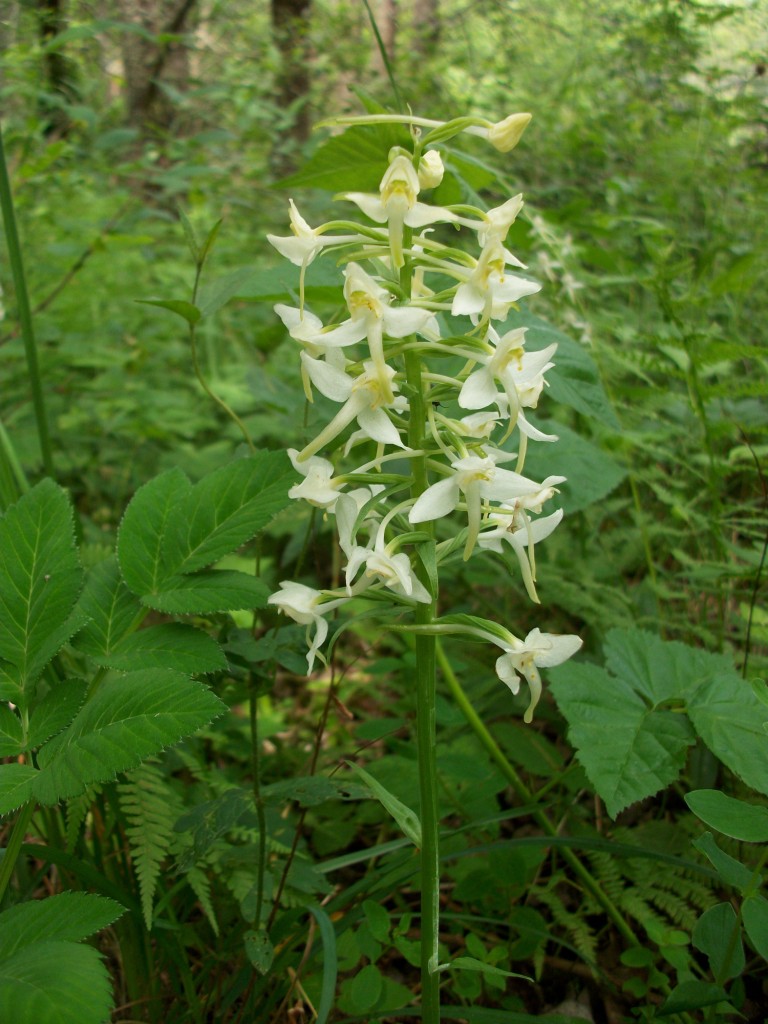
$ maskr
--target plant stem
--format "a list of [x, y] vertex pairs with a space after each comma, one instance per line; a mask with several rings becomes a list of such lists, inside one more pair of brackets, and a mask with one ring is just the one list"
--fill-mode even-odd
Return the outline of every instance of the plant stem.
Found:
[[30, 800], [21, 810], [14, 824], [8, 844], [3, 853], [3, 857], [0, 861], [0, 903], [1, 903], [11, 878], [32, 816], [36, 807], [36, 801]]
[[2, 139], [2, 131], [0, 128], [0, 209], [3, 219], [9, 259], [16, 296], [18, 317], [23, 338], [42, 462], [46, 475], [52, 477], [54, 473], [47, 417], [46, 413], [27, 289], [21, 249], [18, 236], [13, 201]]
[[[421, 976], [422, 986], [421, 1007], [423, 1024], [440, 1024], [438, 959], [439, 913], [439, 818], [436, 759], [436, 636], [418, 634], [415, 638], [416, 668], [417, 742], [422, 840], [421, 857]], [[423, 450], [424, 442], [423, 433], [426, 420], [426, 405], [421, 374], [421, 364], [417, 351], [408, 351], [405, 355], [407, 380], [410, 390], [409, 446], [414, 450]], [[416, 500], [428, 486], [426, 455], [412, 459], [412, 479], [411, 496]], [[415, 612], [416, 624], [429, 624], [436, 615], [436, 581], [425, 579], [423, 584], [434, 593], [431, 604], [419, 603]], [[424, 552], [424, 559], [434, 564], [435, 541], [431, 539], [425, 546], [431, 546], [431, 552]]]

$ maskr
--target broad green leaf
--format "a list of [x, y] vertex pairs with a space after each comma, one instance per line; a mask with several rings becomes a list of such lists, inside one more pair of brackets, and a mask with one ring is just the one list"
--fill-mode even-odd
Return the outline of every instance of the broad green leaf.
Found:
[[536, 425], [548, 433], [555, 433], [558, 437], [558, 443], [549, 445], [543, 444], [529, 448], [525, 466], [526, 475], [535, 479], [543, 479], [550, 475], [567, 475], [566, 483], [558, 485], [559, 496], [552, 502], [562, 506], [566, 513], [574, 513], [602, 500], [622, 482], [626, 475], [626, 470], [608, 453], [559, 422], [549, 420], [541, 422], [536, 420]]
[[705, 911], [698, 920], [693, 930], [692, 937], [693, 945], [708, 956], [713, 975], [718, 982], [722, 983], [741, 974], [745, 965], [745, 958], [739, 922], [733, 907], [728, 903], [719, 903]]
[[707, 857], [725, 882], [743, 892], [759, 881], [752, 870], [720, 849], [711, 833], [706, 832], [693, 841], [693, 845]]
[[208, 566], [248, 541], [272, 519], [274, 515], [288, 504], [287, 491], [296, 478], [285, 453], [267, 451], [231, 462], [203, 478], [183, 500], [167, 527], [163, 553], [167, 576], [187, 574]]
[[755, 895], [744, 900], [742, 907], [742, 914], [745, 931], [755, 949], [764, 960], [768, 961], [768, 900], [759, 895]]
[[260, 578], [232, 570], [207, 570], [186, 576], [171, 577], [164, 581], [159, 592], [142, 596], [142, 603], [156, 610], [172, 614], [207, 614], [238, 610], [249, 610], [265, 607], [271, 590]]
[[[24, 691], [36, 681], [43, 669], [78, 627], [72, 615], [82, 584], [82, 573], [75, 550], [72, 511], [66, 492], [50, 480], [44, 480], [8, 509], [0, 521], [0, 659], [11, 664], [5, 667]], [[18, 702], [26, 705], [29, 694], [21, 692]]]
[[383, 944], [388, 944], [390, 941], [390, 935], [391, 923], [389, 914], [385, 908], [379, 903], [372, 900], [365, 900], [362, 905], [366, 918], [369, 930], [375, 939]]
[[383, 979], [380, 971], [374, 964], [368, 964], [359, 971], [352, 981], [349, 991], [349, 995], [354, 1005], [359, 1012], [366, 1013], [375, 1007], [381, 995], [383, 986]]
[[268, 974], [274, 959], [274, 947], [267, 933], [263, 930], [258, 931], [248, 930], [244, 936], [244, 942], [245, 950], [250, 962], [261, 976]]
[[108, 973], [98, 951], [93, 947], [60, 940], [48, 940], [24, 947], [0, 963], [0, 1020], [23, 1024], [102, 1024], [109, 1019], [112, 1006], [112, 988]]
[[299, 172], [277, 183], [280, 189], [293, 189], [297, 187], [314, 187], [336, 192], [342, 189], [350, 191], [378, 192], [380, 183], [386, 169], [387, 152], [394, 146], [408, 147], [410, 142], [408, 131], [401, 125], [357, 126], [349, 128], [341, 134], [331, 137], [319, 147]]
[[156, 592], [160, 580], [166, 578], [168, 574], [162, 560], [162, 547], [169, 519], [178, 514], [178, 510], [193, 486], [180, 469], [172, 469], [151, 480], [137, 491], [127, 508], [119, 528], [117, 547], [117, 554], [121, 573], [126, 584], [135, 594], [142, 595]]
[[422, 840], [421, 824], [417, 814], [403, 803], [365, 770], [351, 762], [347, 762], [348, 766], [354, 770], [364, 781], [375, 796], [394, 819], [404, 833], [416, 847], [420, 848]]
[[105, 679], [68, 728], [41, 748], [38, 759], [41, 769], [34, 782], [35, 796], [44, 804], [78, 795], [90, 784], [109, 780], [206, 725], [225, 710], [225, 705], [206, 687], [179, 673], [147, 670]]
[[185, 320], [188, 324], [193, 325], [200, 321], [202, 315], [200, 309], [193, 304], [182, 300], [160, 300], [146, 299], [148, 300], [136, 300], [143, 304], [159, 307], [173, 312]]
[[24, 751], [24, 738], [20, 717], [5, 704], [0, 704], [0, 757], [13, 757]]
[[625, 807], [657, 792], [674, 781], [684, 768], [688, 748], [695, 740], [693, 730], [685, 717], [668, 710], [658, 709], [637, 693], [629, 681], [612, 676], [597, 666], [572, 663], [550, 671], [550, 688], [569, 725], [569, 737], [592, 785], [605, 802], [609, 814], [614, 817]]
[[209, 635], [189, 625], [178, 623], [165, 623], [137, 631], [124, 638], [111, 653], [94, 657], [99, 664], [123, 671], [135, 671], [145, 669], [167, 669], [191, 675], [203, 674], [223, 670], [227, 665], [226, 659], [216, 641]]
[[524, 326], [528, 328], [526, 339], [531, 350], [539, 350], [557, 341], [558, 348], [553, 358], [554, 368], [547, 372], [548, 394], [552, 401], [567, 405], [589, 418], [596, 419], [610, 427], [616, 429], [620, 426], [613, 408], [602, 384], [598, 367], [587, 349], [570, 338], [542, 319], [526, 310], [510, 319], [508, 327]]
[[17, 809], [31, 798], [34, 780], [38, 773], [36, 769], [26, 764], [12, 763], [0, 765], [0, 815], [5, 815]]
[[262, 795], [265, 801], [278, 803], [288, 800], [296, 801], [305, 807], [316, 806], [330, 799], [366, 799], [369, 795], [367, 788], [354, 783], [319, 775], [290, 778], [262, 787]]
[[31, 716], [29, 732], [29, 744], [34, 750], [70, 724], [84, 702], [88, 686], [83, 680], [67, 680], [58, 683], [36, 706]]
[[706, 982], [693, 980], [683, 982], [675, 987], [657, 1012], [658, 1016], [667, 1016], [715, 1005], [721, 1002], [727, 1001], [728, 995], [721, 986]]
[[39, 900], [31, 900], [11, 907], [0, 915], [0, 959], [6, 958], [22, 947], [49, 940], [65, 940], [78, 943], [113, 923], [126, 910], [115, 901], [101, 895], [79, 892], [65, 892]]
[[751, 687], [737, 675], [724, 673], [699, 687], [688, 703], [688, 714], [696, 730], [713, 753], [732, 771], [753, 789], [768, 795], [768, 759], [766, 755], [766, 736], [763, 728], [764, 712]]
[[730, 797], [718, 790], [697, 790], [686, 795], [685, 800], [691, 810], [709, 826], [732, 838], [749, 842], [768, 842], [768, 808]]
[[102, 656], [108, 656], [124, 636], [131, 631], [140, 615], [145, 612], [137, 598], [123, 582], [115, 555], [91, 568], [87, 576], [79, 607], [90, 619], [73, 642], [76, 648], [98, 659]]

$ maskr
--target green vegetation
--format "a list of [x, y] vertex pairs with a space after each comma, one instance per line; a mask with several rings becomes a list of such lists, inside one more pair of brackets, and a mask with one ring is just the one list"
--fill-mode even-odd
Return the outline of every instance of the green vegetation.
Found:
[[[768, 244], [767, 3], [684, 0], [357, 3], [335, 0], [249, 4], [33, 2], [0, 7], [0, 200], [0, 1020], [23, 1024], [210, 1024], [438, 1020], [485, 1024], [762, 1020], [768, 1013], [768, 712], [766, 312], [762, 253]], [[484, 243], [482, 217], [522, 191], [526, 203], [503, 229], [529, 288], [488, 315], [463, 288]], [[442, 505], [457, 461], [483, 458], [558, 489], [509, 513], [493, 541], [499, 507], [457, 470], [453, 510]], [[389, 162], [396, 202], [422, 170], [420, 200], [450, 215], [397, 229], [337, 193], [378, 194]], [[265, 236], [289, 236], [289, 196], [308, 223], [348, 239], [293, 266]], [[542, 395], [515, 410], [511, 367], [555, 344]], [[323, 349], [323, 336], [296, 339], [300, 307], [329, 326], [374, 316], [350, 345]], [[532, 111], [520, 145], [505, 153], [462, 127]], [[484, 437], [458, 426], [489, 386], [503, 395]], [[307, 459], [332, 459], [323, 500], [292, 500], [289, 489], [320, 487]], [[395, 316], [372, 342], [380, 286], [388, 312], [424, 315], [401, 332]], [[379, 420], [351, 415], [371, 374]], [[378, 114], [409, 113], [453, 128], [375, 122]], [[441, 155], [443, 178], [422, 165], [423, 150]], [[394, 368], [395, 392], [383, 394], [383, 359]]]

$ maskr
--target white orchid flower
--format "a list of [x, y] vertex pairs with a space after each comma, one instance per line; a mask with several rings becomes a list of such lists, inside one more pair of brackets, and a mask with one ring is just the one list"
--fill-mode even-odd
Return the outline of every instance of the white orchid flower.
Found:
[[504, 648], [505, 652], [496, 662], [496, 673], [515, 695], [519, 692], [521, 675], [527, 680], [532, 698], [524, 715], [525, 722], [530, 723], [542, 691], [542, 682], [538, 671], [539, 667], [551, 667], [561, 664], [571, 657], [581, 648], [583, 641], [576, 635], [556, 635], [540, 632], [539, 628], [534, 628], [523, 641], [515, 639], [512, 645], [503, 644], [496, 638], [488, 636], [496, 643]]
[[395, 371], [385, 364], [382, 372], [370, 361], [363, 363], [363, 373], [354, 378], [320, 360], [313, 359], [302, 351], [302, 362], [311, 381], [322, 394], [334, 401], [344, 403], [343, 407], [314, 440], [309, 443], [296, 457], [299, 462], [304, 462], [332, 441], [351, 423], [356, 420], [360, 429], [369, 438], [383, 444], [390, 444], [405, 449], [398, 430], [385, 411], [386, 407], [402, 409], [393, 393], [399, 389], [394, 382]]
[[547, 517], [532, 520], [525, 510], [523, 501], [505, 505], [497, 512], [493, 512], [488, 516], [488, 521], [495, 524], [494, 530], [480, 532], [477, 542], [479, 547], [502, 554], [505, 542], [511, 546], [518, 559], [524, 584], [529, 597], [536, 603], [540, 603], [535, 586], [536, 575], [534, 545], [549, 536], [561, 521], [563, 516], [563, 510], [559, 509]]
[[482, 248], [492, 242], [504, 243], [510, 228], [523, 206], [523, 195], [520, 193], [499, 206], [484, 212], [480, 211], [480, 221], [463, 218], [459, 218], [459, 223], [477, 232], [478, 241]]
[[452, 462], [453, 473], [448, 477], [428, 487], [417, 500], [409, 514], [410, 523], [430, 521], [449, 515], [458, 505], [463, 493], [468, 515], [468, 532], [464, 555], [465, 561], [469, 558], [476, 542], [480, 527], [482, 500], [509, 502], [514, 500], [541, 496], [541, 502], [554, 493], [554, 485], [563, 481], [564, 477], [550, 477], [540, 484], [512, 471], [499, 468], [496, 463], [502, 458], [502, 453], [490, 452], [485, 457], [473, 455]]
[[373, 547], [354, 546], [349, 553], [349, 559], [345, 572], [348, 593], [352, 594], [352, 583], [361, 567], [365, 566], [365, 575], [371, 582], [378, 580], [395, 593], [419, 602], [429, 604], [433, 598], [415, 575], [408, 555], [403, 552], [393, 553], [395, 548], [393, 543], [385, 544], [386, 521], [378, 527]]
[[332, 513], [341, 493], [342, 479], [334, 475], [335, 471], [331, 462], [318, 456], [313, 456], [303, 461], [299, 461], [297, 449], [288, 449], [288, 454], [294, 469], [304, 477], [301, 483], [293, 486], [288, 493], [288, 497], [294, 499], [304, 499], [314, 506], [326, 509]]
[[508, 315], [510, 307], [521, 298], [539, 291], [541, 287], [538, 283], [507, 272], [507, 264], [523, 266], [497, 239], [493, 239], [484, 248], [474, 268], [458, 287], [453, 300], [451, 311], [453, 316], [468, 315], [475, 324], [481, 319], [504, 319]]
[[355, 192], [343, 193], [339, 198], [353, 202], [373, 221], [388, 224], [393, 267], [398, 270], [404, 265], [403, 246], [403, 230], [404, 224], [415, 229], [439, 222], [457, 222], [457, 215], [447, 209], [418, 202], [417, 197], [420, 190], [419, 178], [411, 160], [403, 154], [394, 157], [381, 181], [379, 195]]
[[[307, 655], [308, 675], [312, 672], [315, 658], [328, 633], [328, 624], [324, 616], [345, 602], [346, 598], [325, 601], [322, 592], [298, 583], [285, 581], [280, 583], [281, 590], [270, 595], [267, 601], [298, 623], [307, 626], [307, 635], [308, 651]], [[314, 634], [310, 639], [310, 630], [314, 625]]]
[[266, 235], [267, 239], [281, 255], [295, 265], [305, 267], [327, 246], [359, 242], [363, 236], [358, 234], [344, 235], [323, 235], [324, 226], [314, 230], [300, 214], [293, 200], [289, 198], [291, 236]]

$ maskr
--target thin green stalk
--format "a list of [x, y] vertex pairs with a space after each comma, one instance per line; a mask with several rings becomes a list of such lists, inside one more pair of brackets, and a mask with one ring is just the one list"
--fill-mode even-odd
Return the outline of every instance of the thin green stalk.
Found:
[[37, 353], [21, 249], [17, 229], [12, 195], [2, 139], [2, 130], [0, 127], [0, 210], [2, 214], [9, 259], [16, 297], [18, 314], [23, 340], [43, 468], [47, 476], [54, 476], [51, 447], [41, 379], [38, 364]]
[[[503, 753], [474, 709], [456, 676], [442, 646], [437, 644], [437, 657], [441, 671], [456, 702], [478, 738], [522, 802], [527, 804], [536, 802], [538, 796], [530, 791]], [[619, 932], [630, 945], [640, 945], [638, 940], [617, 907], [569, 847], [562, 847], [559, 851], [565, 861], [598, 901]], [[531, 812], [538, 825], [550, 836], [557, 837], [557, 829], [543, 810], [536, 809]]]
[[[436, 755], [436, 637], [418, 634], [415, 639], [416, 665], [417, 741], [422, 839], [421, 858], [421, 1007], [423, 1024], [440, 1024], [438, 961], [439, 921], [439, 818]], [[423, 432], [426, 419], [426, 407], [419, 354], [412, 350], [405, 353], [406, 374], [410, 392], [409, 444], [412, 450], [424, 450]], [[413, 459], [411, 496], [416, 500], [428, 487], [426, 455]], [[434, 590], [431, 604], [420, 603], [415, 612], [416, 624], [428, 624], [436, 617], [436, 600]], [[424, 558], [434, 564], [435, 543], [433, 538], [429, 543], [432, 549]], [[435, 588], [435, 581], [423, 580], [428, 588]]]
[[256, 680], [252, 677], [249, 692], [249, 711], [252, 771], [253, 781], [252, 787], [258, 825], [258, 855], [256, 905], [254, 921], [254, 928], [257, 932], [261, 925], [263, 901], [266, 854], [266, 820], [264, 806], [264, 802], [261, 791], [261, 759], [258, 732], [258, 698]]
[[37, 805], [35, 800], [31, 800], [22, 807], [14, 824], [8, 844], [3, 852], [3, 856], [0, 862], [0, 902], [1, 904], [11, 878], [31, 819]]

